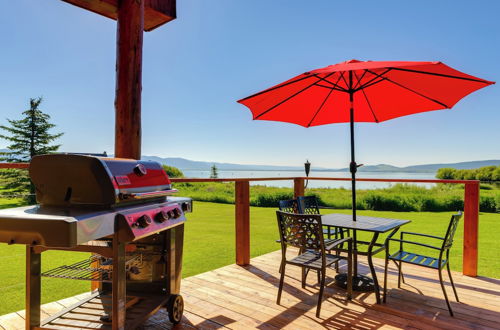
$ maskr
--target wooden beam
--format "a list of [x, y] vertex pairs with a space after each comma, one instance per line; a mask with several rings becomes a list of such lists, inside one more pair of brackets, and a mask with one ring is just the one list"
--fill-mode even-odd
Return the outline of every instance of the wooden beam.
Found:
[[294, 181], [294, 198], [296, 198], [300, 196], [304, 196], [305, 191], [304, 184], [304, 178], [295, 178]]
[[249, 190], [249, 181], [235, 182], [235, 219], [236, 253], [236, 264], [241, 265], [248, 265], [250, 262], [250, 210], [249, 203], [250, 199]]
[[480, 187], [478, 182], [473, 182], [465, 184], [464, 203], [464, 218], [463, 261], [463, 274], [474, 277], [477, 276], [478, 260], [478, 236], [479, 214], [479, 201]]
[[28, 169], [29, 167], [29, 163], [0, 163], [0, 169]]
[[[176, 0], [145, 0], [144, 23], [144, 31], [150, 31], [162, 25], [175, 19], [176, 17]], [[63, 1], [106, 17], [116, 20], [118, 19], [118, 12], [119, 0], [61, 0]]]
[[117, 43], [116, 89], [115, 108], [116, 113], [115, 124], [115, 157], [136, 159], [140, 159], [141, 155], [141, 103], [142, 81], [142, 58], [144, 15], [144, 0], [120, 0], [118, 10]]

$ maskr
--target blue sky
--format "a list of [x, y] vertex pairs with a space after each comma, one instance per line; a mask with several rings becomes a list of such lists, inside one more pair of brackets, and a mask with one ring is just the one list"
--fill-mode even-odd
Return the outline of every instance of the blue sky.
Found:
[[[358, 1], [354, 2], [327, 0], [304, 1], [294, 0], [256, 0], [248, 1], [226, 0], [178, 0], [178, 19], [145, 35], [143, 74], [143, 154], [211, 161], [253, 164], [300, 165], [308, 158], [314, 166], [345, 167], [349, 160], [348, 124], [339, 124], [308, 128], [282, 123], [252, 121], [251, 112], [235, 101], [303, 72], [350, 59], [377, 60], [442, 61], [459, 70], [489, 80], [498, 81], [500, 76], [500, 27], [498, 23], [499, 1]], [[44, 96], [43, 108], [64, 133], [61, 151], [88, 152], [113, 151], [116, 22], [57, 0], [0, 1], [0, 124], [6, 124], [6, 118], [16, 119], [27, 106], [29, 97]], [[356, 125], [356, 150], [358, 163], [404, 165], [500, 158], [500, 92], [497, 84], [467, 96], [452, 110], [429, 112], [377, 124], [368, 123]], [[7, 146], [5, 141], [0, 141], [0, 148]]]

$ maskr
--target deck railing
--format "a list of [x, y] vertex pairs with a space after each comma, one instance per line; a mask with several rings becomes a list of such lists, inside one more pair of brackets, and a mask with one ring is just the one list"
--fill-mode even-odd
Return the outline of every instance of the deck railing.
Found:
[[[250, 263], [250, 182], [267, 181], [294, 181], [294, 196], [299, 196], [304, 195], [305, 191], [304, 184], [306, 180], [341, 181], [350, 181], [351, 179], [345, 178], [311, 177], [307, 178], [303, 177], [272, 177], [270, 178], [219, 178], [215, 179], [197, 178], [173, 178], [172, 182], [234, 182], [235, 186], [235, 227], [236, 239], [235, 243], [236, 255], [236, 263], [239, 265], [246, 265]], [[463, 255], [463, 267], [462, 271], [464, 275], [473, 276], [477, 276], [478, 262], [478, 239], [480, 182], [476, 180], [430, 180], [408, 179], [372, 179], [360, 178], [356, 181], [399, 183], [431, 183], [464, 184], [464, 210]], [[26, 163], [0, 163], [0, 168], [6, 168], [27, 169], [30, 165]]]
[[[219, 178], [215, 179], [195, 178], [172, 178], [173, 182], [235, 182], [235, 228], [236, 240], [235, 244], [236, 254], [236, 263], [239, 265], [246, 265], [250, 263], [250, 182], [287, 180], [294, 182], [294, 193], [295, 197], [304, 195], [305, 191], [304, 184], [306, 180], [341, 181], [350, 181], [350, 178], [306, 177], [273, 177], [269, 178]], [[431, 183], [464, 184], [464, 223], [463, 256], [463, 267], [462, 271], [464, 275], [473, 276], [477, 276], [478, 262], [478, 235], [479, 213], [479, 194], [480, 190], [479, 181], [475, 180], [444, 180], [394, 179], [372, 179], [360, 178], [356, 181], [377, 182], [402, 183]]]

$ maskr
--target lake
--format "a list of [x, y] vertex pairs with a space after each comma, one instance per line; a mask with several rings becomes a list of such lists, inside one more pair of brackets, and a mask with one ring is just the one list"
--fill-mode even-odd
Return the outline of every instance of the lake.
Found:
[[[277, 177], [302, 177], [306, 174], [302, 171], [232, 171], [218, 170], [218, 178], [254, 178]], [[356, 177], [363, 178], [394, 179], [435, 179], [435, 173], [419, 173], [395, 172], [391, 173], [385, 172], [358, 172]], [[342, 188], [350, 189], [352, 184], [348, 181], [325, 181], [313, 180], [308, 183], [309, 188]], [[350, 178], [350, 172], [326, 171], [316, 171], [311, 170], [310, 177], [323, 177]], [[370, 182], [357, 182], [357, 189], [372, 189], [387, 188], [396, 183]], [[277, 187], [293, 187], [293, 181], [268, 181], [252, 182], [251, 185], [263, 185]], [[185, 177], [192, 178], [209, 178], [211, 171], [193, 170], [183, 170]], [[431, 183], [413, 183], [416, 185], [430, 187], [436, 185]]]

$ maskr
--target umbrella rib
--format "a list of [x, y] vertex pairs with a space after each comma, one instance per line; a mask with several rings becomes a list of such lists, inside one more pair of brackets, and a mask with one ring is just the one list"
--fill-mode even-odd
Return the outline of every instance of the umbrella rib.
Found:
[[[444, 103], [432, 98], [425, 95], [408, 87], [401, 84], [387, 77], [382, 77], [381, 76], [382, 80], [387, 80], [387, 81], [392, 83], [413, 93], [418, 95], [433, 102], [445, 107], [445, 108], [449, 108], [449, 106]], [[376, 73], [369, 72], [371, 73], [376, 75]]]
[[[312, 123], [315, 119], [316, 117], [322, 109], [324, 105], [330, 96], [332, 94], [333, 90], [337, 90], [339, 89], [331, 88], [329, 93], [328, 93], [326, 97], [314, 115], [307, 126], [308, 127], [310, 127]], [[335, 83], [334, 86], [337, 86], [338, 83], [341, 78], [341, 76], [339, 76], [339, 77]]]
[[285, 87], [292, 84], [315, 76], [313, 75], [307, 75], [307, 76], [299, 78], [299, 79], [283, 84], [278, 86], [272, 87], [263, 91], [259, 92], [244, 98], [239, 100], [238, 102], [241, 102], [254, 97], [257, 96], [273, 91], [280, 88]]
[[[364, 89], [361, 89], [361, 91], [363, 95], [364, 96], [367, 103], [371, 112], [376, 123], [380, 122], [379, 121], [376, 115], [366, 94]], [[355, 72], [354, 71], [354, 75], [358, 78]], [[362, 79], [360, 78], [358, 81], [359, 81]], [[366, 73], [367, 69], [365, 72]]]
[[[383, 76], [393, 69], [392, 68], [388, 68], [387, 70], [380, 74], [377, 74], [368, 70], [365, 71], [369, 72], [375, 75], [375, 77], [371, 79], [363, 85], [359, 86], [359, 88], [355, 88], [355, 92], [361, 89], [363, 89], [369, 87], [378, 83], [384, 80], [384, 78]], [[380, 77], [380, 80], [376, 80], [379, 79]]]
[[[341, 73], [341, 77], [345, 83], [348, 88], [351, 89], [352, 87], [347, 81], [344, 76], [344, 72], [346, 71], [342, 72]], [[347, 89], [346, 92], [348, 91]]]
[[322, 109], [325, 104], [330, 96], [334, 90], [335, 89], [330, 89], [329, 93], [327, 95], [314, 115], [308, 124], [307, 127], [310, 127], [312, 123], [315, 119], [316, 117]]
[[[281, 101], [270, 108], [266, 110], [254, 118], [254, 119], [258, 119], [265, 114], [273, 110], [279, 106], [284, 103], [301, 93], [308, 89], [316, 84], [316, 82], [315, 82], [311, 84], [302, 89], [290, 96]], [[333, 72], [332, 72], [326, 77], [333, 74]]]
[[[324, 81], [332, 85], [334, 89], [335, 88], [337, 89], [335, 90], [343, 91], [347, 91], [338, 85], [338, 81], [340, 80], [340, 76], [335, 83], [334, 83], [329, 80], [325, 78], [323, 78], [316, 74], [314, 74], [319, 80]], [[322, 87], [326, 87], [329, 88], [327, 86], [317, 85]], [[329, 77], [330, 75], [326, 76]], [[342, 73], [341, 74], [342, 76]]]
[[358, 80], [354, 88], [355, 90], [361, 83], [361, 81], [364, 77], [368, 71], [368, 70], [365, 69], [363, 73], [359, 79], [356, 74], [355, 73], [356, 77], [357, 78], [358, 78]]
[[491, 82], [480, 79], [474, 78], [462, 77], [437, 73], [424, 71], [415, 70], [399, 68], [393, 68], [393, 70], [403, 71], [408, 72], [424, 74], [438, 76], [448, 78], [458, 79], [472, 81], [481, 83], [490, 84]]
[[338, 91], [345, 92], [345, 90], [343, 89], [338, 88], [329, 86], [327, 86], [316, 83], [315, 85], [319, 87], [321, 87], [329, 89]]

